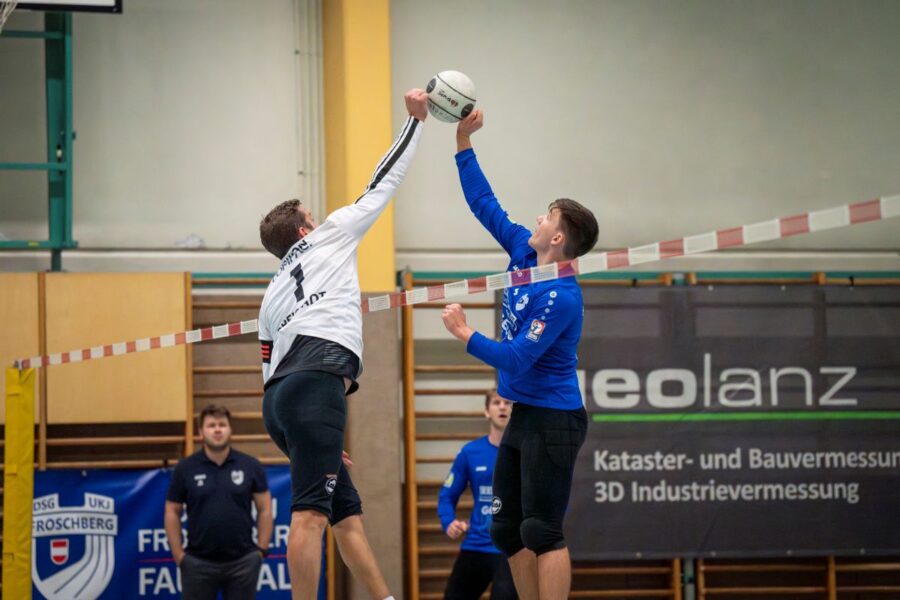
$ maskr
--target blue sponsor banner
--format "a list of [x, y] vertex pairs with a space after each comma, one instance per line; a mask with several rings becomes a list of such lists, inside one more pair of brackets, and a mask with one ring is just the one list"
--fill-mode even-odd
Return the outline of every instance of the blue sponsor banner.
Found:
[[[180, 599], [180, 575], [170, 553], [163, 522], [165, 500], [171, 477], [171, 468], [145, 471], [129, 470], [56, 470], [35, 473], [33, 537], [33, 597], [51, 600], [117, 600], [133, 598]], [[268, 482], [272, 494], [275, 525], [269, 556], [262, 566], [259, 578], [257, 599], [290, 599], [290, 585], [285, 557], [290, 519], [290, 474], [287, 466], [266, 467]], [[324, 570], [319, 589], [319, 599], [326, 598]]]

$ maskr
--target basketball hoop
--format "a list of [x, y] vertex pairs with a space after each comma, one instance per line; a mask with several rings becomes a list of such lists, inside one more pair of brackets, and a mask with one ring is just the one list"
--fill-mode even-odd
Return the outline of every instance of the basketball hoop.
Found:
[[13, 12], [17, 3], [17, 0], [0, 0], [0, 32], [2, 32], [2, 28], [10, 14]]

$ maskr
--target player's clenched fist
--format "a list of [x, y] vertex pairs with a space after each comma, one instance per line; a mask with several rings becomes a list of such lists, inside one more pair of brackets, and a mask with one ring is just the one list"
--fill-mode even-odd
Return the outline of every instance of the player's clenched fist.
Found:
[[409, 114], [420, 121], [424, 121], [428, 115], [427, 104], [427, 93], [421, 89], [410, 89], [404, 96], [406, 107]]
[[473, 335], [474, 331], [467, 323], [465, 314], [460, 304], [450, 304], [445, 307], [442, 312], [442, 318], [445, 326], [452, 335], [461, 341], [468, 342], [469, 338]]
[[468, 528], [468, 523], [464, 521], [458, 520], [453, 520], [447, 528], [446, 533], [450, 539], [455, 540], [461, 535], [467, 532]]

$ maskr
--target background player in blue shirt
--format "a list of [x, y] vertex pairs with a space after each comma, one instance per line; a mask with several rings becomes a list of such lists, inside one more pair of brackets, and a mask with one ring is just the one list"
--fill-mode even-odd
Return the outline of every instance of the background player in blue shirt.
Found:
[[[513, 287], [504, 292], [500, 341], [491, 340], [469, 327], [459, 304], [450, 304], [441, 314], [448, 331], [467, 345], [467, 352], [498, 370], [499, 394], [517, 403], [498, 450], [494, 474], [491, 537], [508, 559], [520, 598], [566, 599], [571, 583], [571, 565], [563, 534], [563, 521], [570, 493], [576, 456], [586, 436], [587, 420], [576, 374], [576, 351], [582, 328], [583, 302], [580, 289], [574, 277]], [[573, 200], [562, 198], [551, 203], [546, 214], [538, 216], [534, 232], [511, 221], [494, 194], [477, 161], [469, 137], [483, 125], [483, 112], [477, 109], [458, 125], [456, 161], [465, 198], [472, 212], [510, 256], [509, 270], [514, 271], [576, 258], [589, 252], [597, 242], [598, 224], [592, 212]]]
[[[438, 512], [443, 529], [451, 540], [465, 534], [445, 590], [444, 600], [477, 600], [491, 583], [491, 600], [512, 600], [517, 597], [509, 566], [505, 558], [493, 544], [490, 537], [491, 509], [493, 498], [492, 481], [497, 450], [511, 413], [511, 403], [498, 395], [496, 389], [487, 393], [485, 401], [485, 416], [490, 422], [489, 434], [464, 445], [457, 456], [439, 493]], [[456, 508], [459, 498], [467, 486], [471, 487], [474, 504], [469, 523], [456, 517]]]

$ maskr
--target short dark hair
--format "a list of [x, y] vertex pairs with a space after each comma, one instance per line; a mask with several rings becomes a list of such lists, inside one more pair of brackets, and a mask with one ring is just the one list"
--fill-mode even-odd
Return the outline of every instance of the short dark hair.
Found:
[[198, 419], [198, 427], [202, 430], [206, 416], [220, 417], [218, 418], [225, 417], [230, 425], [231, 425], [231, 413], [225, 406], [212, 404], [204, 407], [199, 414]]
[[300, 238], [298, 229], [302, 227], [310, 227], [303, 214], [299, 209], [301, 202], [297, 199], [293, 199], [281, 203], [272, 209], [260, 222], [260, 239], [265, 249], [280, 259], [284, 257], [290, 249]]
[[493, 398], [498, 395], [498, 389], [495, 387], [488, 391], [485, 396], [485, 410], [487, 410]]
[[589, 252], [597, 243], [599, 232], [597, 220], [591, 211], [576, 201], [568, 198], [559, 198], [551, 203], [548, 208], [548, 212], [557, 209], [560, 216], [559, 221], [566, 240], [562, 251], [566, 257], [572, 259], [577, 258]]

